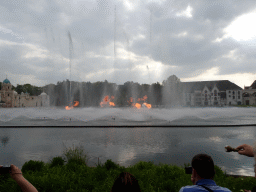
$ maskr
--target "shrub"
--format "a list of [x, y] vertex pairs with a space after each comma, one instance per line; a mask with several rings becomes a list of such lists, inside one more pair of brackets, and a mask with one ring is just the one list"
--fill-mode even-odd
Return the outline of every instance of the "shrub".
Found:
[[65, 161], [63, 158], [58, 156], [59, 157], [55, 157], [51, 160], [50, 167], [50, 168], [58, 166], [63, 166]]
[[76, 163], [78, 162], [73, 161], [71, 161], [67, 163], [66, 166], [69, 171], [75, 172], [79, 172], [80, 170], [80, 165]]
[[64, 154], [66, 158], [68, 163], [71, 162], [77, 162], [77, 163], [86, 165], [87, 163], [87, 156], [84, 152], [84, 150], [82, 146], [76, 147], [73, 145], [72, 149], [71, 147], [69, 148], [65, 148], [64, 153]]
[[30, 171], [34, 172], [37, 171], [42, 171], [44, 167], [44, 162], [42, 161], [35, 161], [31, 160], [29, 161], [24, 163], [24, 165], [22, 167], [21, 171], [24, 173]]
[[150, 168], [154, 167], [154, 163], [152, 161], [146, 162], [141, 161], [134, 166], [137, 167], [138, 170], [148, 169], [152, 169]]
[[99, 181], [103, 181], [107, 178], [108, 174], [107, 176], [107, 171], [105, 169], [98, 167], [96, 167], [93, 173], [93, 177], [97, 182]]
[[113, 169], [117, 169], [118, 167], [118, 165], [111, 160], [109, 159], [105, 162], [104, 167], [108, 170]]

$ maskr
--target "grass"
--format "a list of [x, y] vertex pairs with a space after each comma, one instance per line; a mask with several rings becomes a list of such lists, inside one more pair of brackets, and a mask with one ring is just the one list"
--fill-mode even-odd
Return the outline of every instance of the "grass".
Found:
[[[108, 159], [104, 164], [99, 163], [94, 167], [87, 167], [87, 159], [82, 147], [77, 147], [73, 146], [72, 148], [65, 148], [63, 157], [54, 157], [48, 164], [41, 161], [34, 161], [30, 160], [23, 165], [22, 169], [24, 177], [36, 187], [40, 191], [44, 192], [48, 191], [63, 192], [81, 192], [92, 191], [109, 192], [116, 178], [121, 172], [126, 171], [134, 175], [138, 180], [142, 192], [156, 192], [160, 191], [165, 192], [165, 191], [178, 192], [182, 186], [191, 185], [190, 176], [192, 175], [185, 174], [184, 167], [180, 167], [175, 165], [162, 164], [156, 165], [152, 162], [145, 162], [141, 161], [134, 165], [133, 166], [125, 167], [119, 165]], [[216, 173], [215, 182], [220, 186], [228, 188], [233, 192], [237, 192], [243, 189], [252, 189], [252, 187], [256, 185], [256, 179], [251, 177], [245, 178], [238, 178], [228, 177], [219, 167], [215, 166]], [[0, 175], [0, 191], [21, 191], [18, 185], [11, 179], [9, 175]]]
[[256, 105], [235, 105], [235, 107], [256, 107]]

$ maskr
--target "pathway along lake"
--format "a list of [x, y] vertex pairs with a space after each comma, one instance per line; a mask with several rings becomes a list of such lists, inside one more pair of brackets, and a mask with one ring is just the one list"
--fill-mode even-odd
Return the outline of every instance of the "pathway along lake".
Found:
[[[47, 162], [54, 157], [62, 154], [65, 146], [70, 148], [73, 144], [77, 146], [82, 145], [89, 157], [88, 166], [94, 166], [98, 161], [98, 156], [101, 163], [104, 163], [107, 159], [111, 159], [115, 162], [125, 166], [133, 165], [139, 161], [152, 161], [156, 164], [160, 163], [173, 164], [182, 166], [186, 163], [190, 163], [193, 156], [199, 153], [206, 153], [212, 156], [214, 162], [229, 174], [254, 176], [253, 170], [254, 158], [246, 157], [234, 152], [229, 153], [225, 152], [224, 146], [228, 145], [235, 147], [244, 143], [253, 145], [256, 137], [256, 126], [236, 126], [240, 124], [254, 124], [256, 117], [256, 108], [232, 108], [176, 109], [161, 109], [143, 110], [105, 109], [79, 109], [68, 112], [62, 109], [31, 109], [0, 109], [0, 120], [1, 126], [11, 126], [8, 128], [0, 128], [0, 164], [5, 165], [14, 164], [21, 168], [26, 161], [33, 160], [40, 160]], [[144, 125], [159, 125], [155, 127], [115, 128], [102, 127], [100, 128], [53, 128], [49, 126], [83, 125], [129, 125], [133, 124]], [[174, 127], [164, 128], [160, 125], [176, 125], [237, 125], [233, 127]], [[48, 128], [11, 128], [18, 126], [32, 126], [43, 126], [47, 124]]]

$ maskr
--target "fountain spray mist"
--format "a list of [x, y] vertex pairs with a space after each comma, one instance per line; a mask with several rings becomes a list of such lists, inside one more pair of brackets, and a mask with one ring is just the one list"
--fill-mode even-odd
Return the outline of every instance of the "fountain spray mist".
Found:
[[71, 94], [72, 96], [71, 87], [71, 67], [73, 52], [73, 47], [72, 38], [70, 33], [68, 30], [69, 45], [69, 54], [70, 62], [69, 60], [70, 74], [70, 85], [69, 100], [69, 104], [71, 107], [72, 103], [72, 101]]

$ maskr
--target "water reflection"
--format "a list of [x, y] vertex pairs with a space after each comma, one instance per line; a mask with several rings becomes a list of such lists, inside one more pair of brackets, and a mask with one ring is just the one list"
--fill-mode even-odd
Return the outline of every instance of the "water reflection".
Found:
[[7, 136], [5, 136], [1, 138], [1, 142], [3, 145], [5, 147], [9, 141], [9, 137]]
[[88, 166], [94, 166], [97, 162], [99, 157], [100, 162], [104, 163], [107, 159], [111, 159], [115, 162], [125, 166], [129, 166], [141, 161], [152, 161], [156, 164], [162, 163], [173, 164], [182, 166], [186, 163], [190, 163], [193, 156], [199, 153], [206, 153], [211, 155], [216, 165], [220, 166], [229, 173], [235, 174], [254, 175], [253, 168], [254, 159], [240, 155], [237, 153], [226, 153], [224, 147], [228, 145], [235, 147], [244, 143], [253, 144], [256, 133], [255, 127], [227, 128], [158, 128], [119, 128], [83, 129], [65, 128], [31, 129], [1, 129], [2, 135], [12, 135], [11, 139], [5, 136], [1, 138], [2, 143], [5, 147], [0, 151], [0, 164], [16, 164], [21, 167], [27, 161], [32, 160], [41, 160], [47, 162], [52, 158], [56, 156], [61, 155], [64, 149], [63, 144], [67, 147], [74, 145], [78, 146], [82, 145], [89, 157]]

